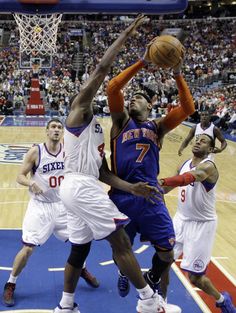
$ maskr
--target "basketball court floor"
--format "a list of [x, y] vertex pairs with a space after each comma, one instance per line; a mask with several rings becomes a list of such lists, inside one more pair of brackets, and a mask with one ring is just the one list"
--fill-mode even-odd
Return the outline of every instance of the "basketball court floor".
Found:
[[[8, 278], [15, 255], [21, 247], [21, 226], [27, 203], [29, 199], [27, 189], [15, 184], [16, 176], [25, 153], [31, 145], [45, 140], [45, 125], [48, 117], [30, 117], [6, 118], [2, 117], [0, 129], [0, 173], [1, 177], [0, 184], [0, 249], [1, 253], [0, 262], [0, 290], [3, 290], [4, 284]], [[212, 260], [207, 273], [219, 290], [226, 290], [230, 292], [236, 301], [236, 281], [235, 277], [236, 269], [236, 239], [235, 220], [236, 188], [235, 184], [236, 152], [236, 143], [228, 140], [228, 147], [224, 152], [215, 156], [215, 161], [220, 173], [217, 191], [217, 209], [219, 220], [218, 228], [214, 247]], [[16, 305], [12, 308], [6, 308], [0, 302], [0, 312], [22, 312], [49, 313], [56, 306], [60, 298], [63, 287], [63, 270], [69, 251], [69, 244], [62, 243], [52, 237], [44, 246], [37, 248], [18, 280], [16, 292]], [[87, 262], [89, 270], [95, 274], [101, 283], [99, 289], [92, 289], [81, 279], [77, 288], [76, 301], [80, 304], [81, 313], [91, 313], [99, 311], [103, 313], [134, 312], [137, 299], [135, 291], [133, 287], [127, 298], [119, 298], [116, 287], [117, 279], [117, 270], [112, 260], [110, 247], [106, 241], [93, 242], [93, 247]], [[182, 313], [199, 313], [220, 312], [214, 306], [214, 302], [200, 291], [190, 285], [185, 275], [179, 268], [179, 260], [172, 266], [168, 302], [177, 304], [182, 307]], [[181, 142], [188, 132], [190, 127], [182, 125], [166, 136], [161, 154], [161, 177], [173, 175], [176, 167], [191, 156], [191, 146], [186, 149], [182, 157], [178, 156], [177, 151]], [[141, 266], [144, 271], [150, 267], [153, 250], [151, 246], [142, 243], [136, 238], [134, 249]], [[111, 124], [110, 117], [99, 119], [105, 131], [106, 149], [107, 158], [109, 158], [109, 132]], [[173, 190], [166, 198], [167, 205], [172, 215], [175, 211], [177, 200], [177, 190]]]

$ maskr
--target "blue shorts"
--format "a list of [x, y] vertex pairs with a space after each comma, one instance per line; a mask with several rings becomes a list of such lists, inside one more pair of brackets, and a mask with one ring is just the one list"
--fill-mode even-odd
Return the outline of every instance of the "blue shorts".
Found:
[[141, 239], [144, 239], [145, 241], [149, 241], [154, 245], [161, 250], [172, 250], [174, 246], [175, 242], [175, 234], [173, 226], [172, 220], [166, 207], [164, 203], [158, 200], [153, 204], [147, 201], [145, 198], [133, 196], [133, 195], [125, 193], [111, 193], [110, 196], [111, 199], [122, 213], [126, 214], [132, 221], [126, 226], [126, 230], [129, 236], [132, 244], [137, 233], [141, 233]]

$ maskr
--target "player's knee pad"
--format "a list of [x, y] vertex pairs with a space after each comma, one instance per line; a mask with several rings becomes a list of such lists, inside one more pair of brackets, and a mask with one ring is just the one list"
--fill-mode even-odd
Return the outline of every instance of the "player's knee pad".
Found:
[[70, 265], [76, 268], [82, 268], [85, 261], [89, 253], [91, 245], [91, 242], [85, 244], [79, 245], [72, 244], [71, 247], [71, 251], [69, 257], [67, 261]]

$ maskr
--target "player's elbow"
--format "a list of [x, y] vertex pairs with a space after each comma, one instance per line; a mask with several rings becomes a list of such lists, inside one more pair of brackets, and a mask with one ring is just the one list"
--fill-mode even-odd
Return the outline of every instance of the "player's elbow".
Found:
[[19, 174], [16, 179], [16, 181], [18, 184], [22, 184], [22, 174]]

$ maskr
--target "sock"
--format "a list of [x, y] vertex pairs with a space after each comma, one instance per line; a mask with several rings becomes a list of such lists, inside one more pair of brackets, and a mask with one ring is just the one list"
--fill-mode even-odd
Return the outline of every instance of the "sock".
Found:
[[10, 276], [8, 280], [8, 282], [15, 284], [16, 284], [16, 283], [18, 276], [13, 276], [11, 273]]
[[70, 293], [64, 292], [63, 291], [62, 296], [60, 303], [59, 303], [62, 308], [66, 307], [70, 307], [72, 308], [74, 304], [74, 297], [75, 293]]
[[145, 287], [141, 289], [137, 289], [138, 292], [141, 299], [147, 299], [152, 297], [154, 293], [154, 292], [150, 286], [148, 285], [145, 286]]
[[224, 296], [221, 294], [219, 299], [215, 301], [217, 302], [215, 303], [223, 303], [224, 301]]

